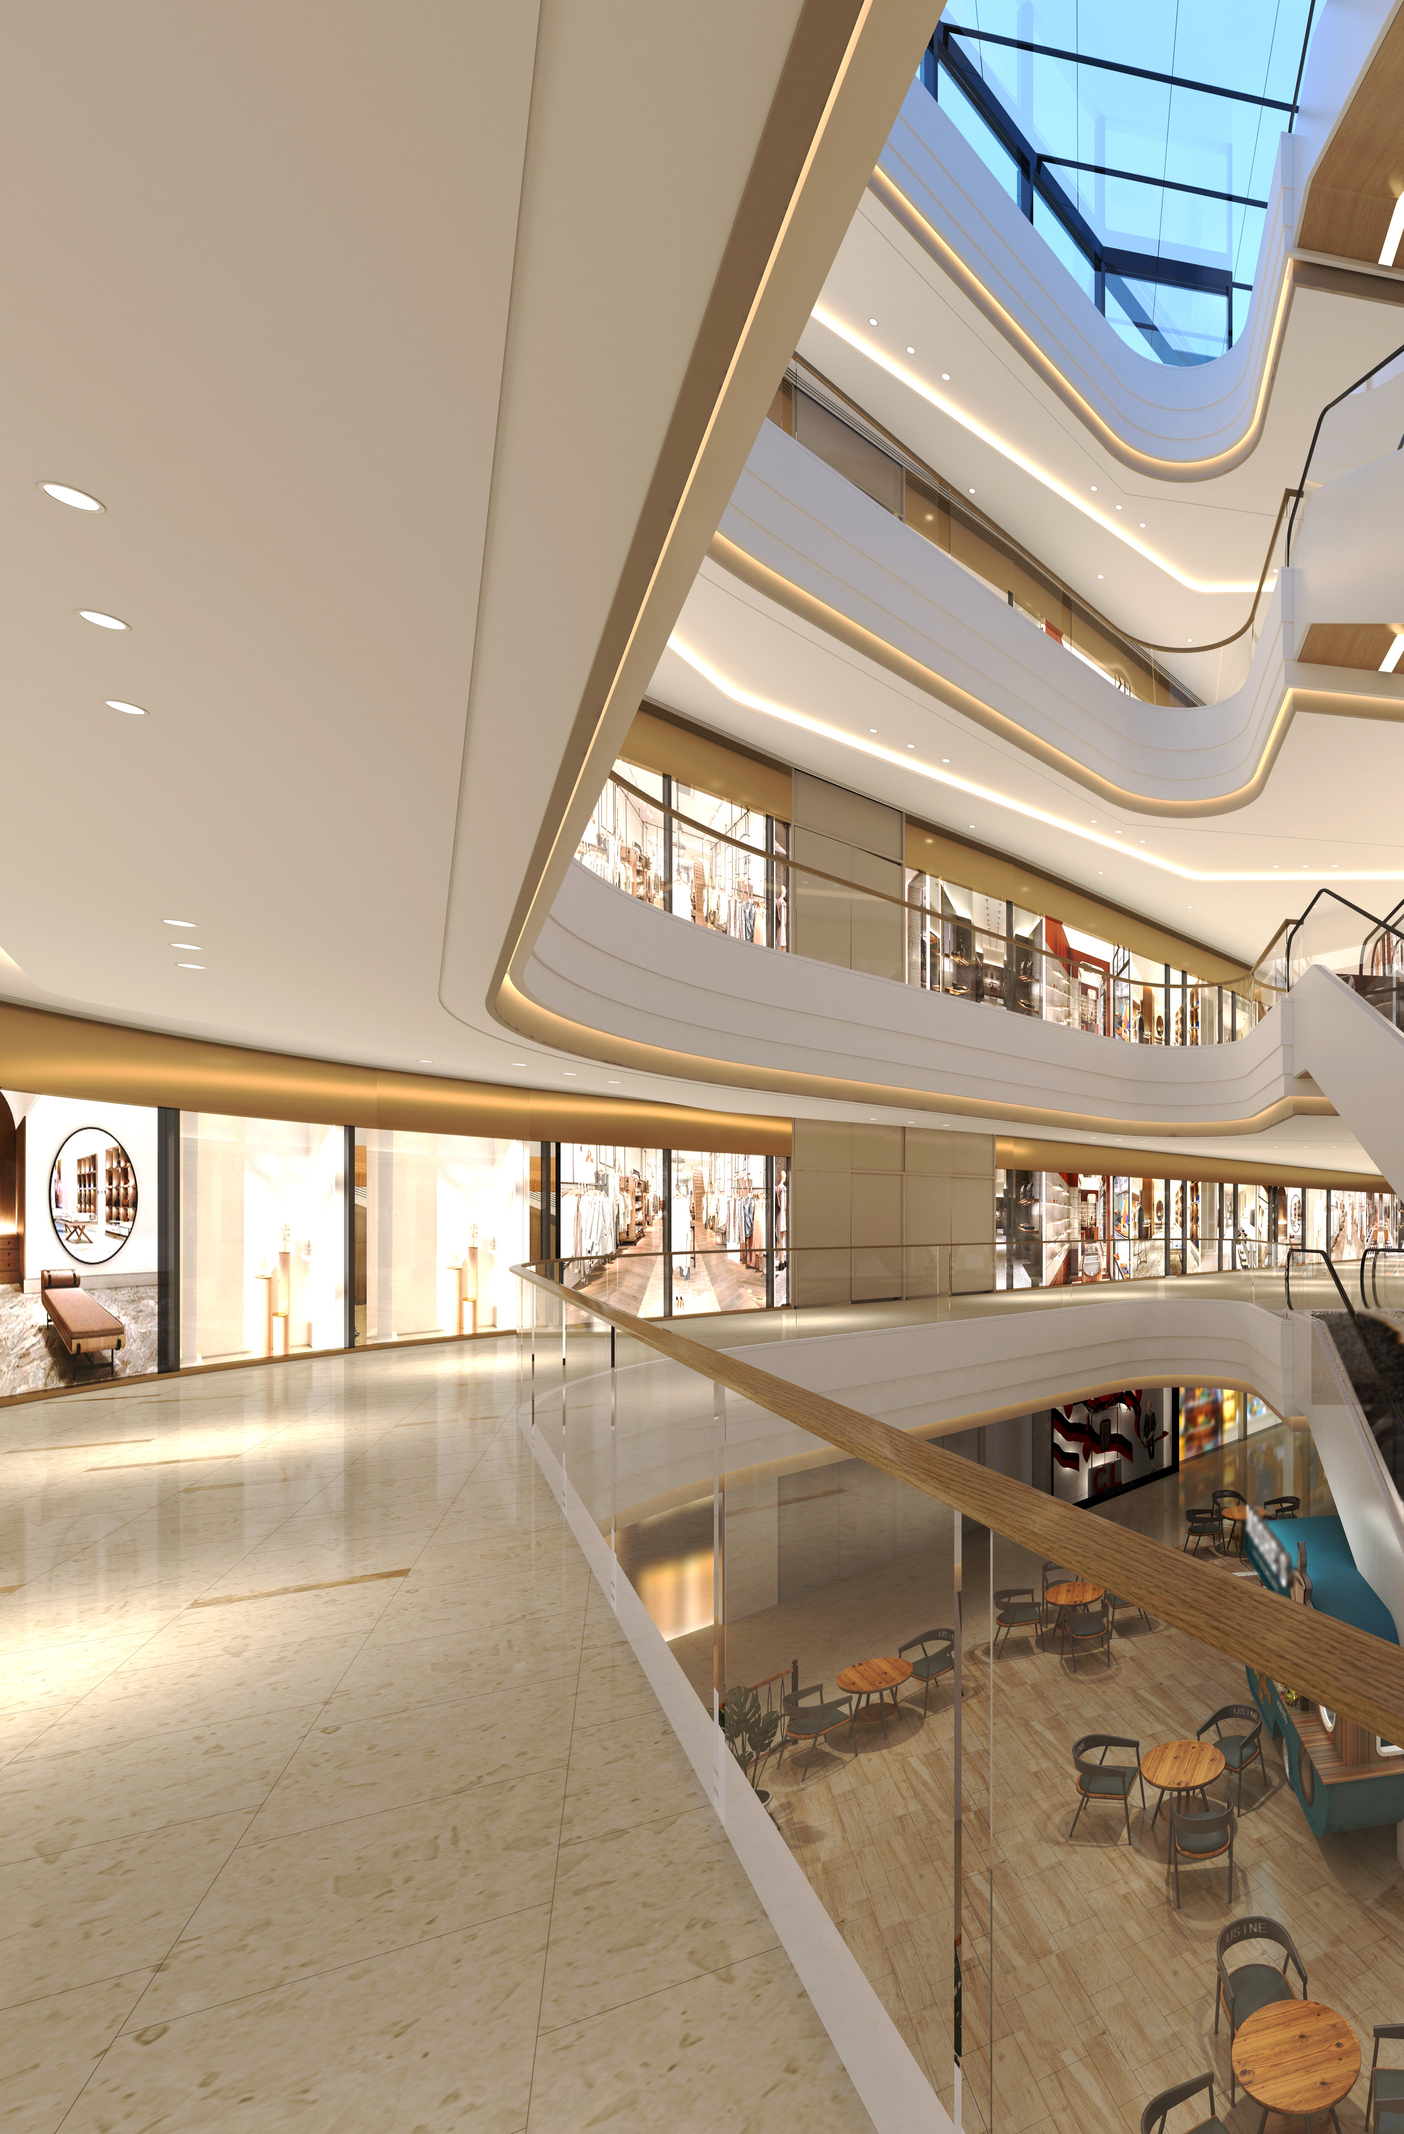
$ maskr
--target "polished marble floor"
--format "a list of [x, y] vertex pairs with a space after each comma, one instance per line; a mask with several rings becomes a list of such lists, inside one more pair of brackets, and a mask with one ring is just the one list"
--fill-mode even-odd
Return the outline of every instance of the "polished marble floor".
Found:
[[0, 2109], [7, 2134], [189, 2134], [240, 2127], [396, 2134], [563, 2134], [584, 2127], [858, 2130], [870, 2123], [512, 1420], [516, 1347], [510, 1340], [302, 1362], [80, 1393], [0, 1411]]

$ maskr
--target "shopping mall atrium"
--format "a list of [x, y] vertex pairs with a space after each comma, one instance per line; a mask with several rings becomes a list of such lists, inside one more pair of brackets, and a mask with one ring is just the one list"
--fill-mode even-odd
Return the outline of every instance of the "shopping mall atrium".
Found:
[[5, 824], [0, 860], [0, 2077], [6, 2134], [686, 2134], [801, 2126], [815, 2134], [1404, 2134], [1404, 4], [1399, 0], [950, 0], [482, 0], [114, 7], [12, 10], [6, 51]]

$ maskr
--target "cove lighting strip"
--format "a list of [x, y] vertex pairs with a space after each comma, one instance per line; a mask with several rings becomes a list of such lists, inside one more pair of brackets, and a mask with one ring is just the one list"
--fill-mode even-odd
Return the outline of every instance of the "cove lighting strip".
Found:
[[[1085, 827], [1052, 812], [900, 753], [864, 736], [851, 734], [819, 717], [761, 696], [730, 679], [674, 632], [667, 646], [703, 679], [731, 701], [747, 709], [885, 763], [904, 772], [1039, 823], [1123, 859], [1129, 859], [1185, 882], [1209, 885], [1231, 883], [1283, 883], [1303, 873], [1310, 879], [1324, 878], [1321, 870], [1308, 868], [1206, 871], [1186, 867]], [[1339, 882], [1397, 881], [1404, 877], [1404, 869], [1364, 870], [1334, 867]], [[1125, 810], [1133, 820], [1144, 820]]]
[[834, 335], [1057, 496], [1097, 526], [1190, 591], [1205, 594], [1251, 594], [1257, 590], [1257, 581], [1207, 581], [1188, 576], [1147, 544], [1142, 543], [1049, 471], [1044, 469], [870, 340], [865, 335], [820, 305], [814, 307], [810, 317]]

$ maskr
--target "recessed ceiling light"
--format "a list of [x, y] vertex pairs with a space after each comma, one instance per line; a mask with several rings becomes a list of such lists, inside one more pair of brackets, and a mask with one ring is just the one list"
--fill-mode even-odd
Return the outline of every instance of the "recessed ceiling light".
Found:
[[1122, 511], [1123, 507], [1119, 504], [1115, 506], [1115, 510], [1118, 512]]
[[943, 764], [949, 764], [951, 760], [947, 757], [944, 757], [941, 759]]
[[181, 919], [177, 920], [168, 918], [161, 923], [182, 929], [193, 928], [199, 923]]
[[189, 970], [204, 970], [206, 967], [200, 964], [196, 964], [187, 962], [182, 962], [176, 967]]
[[875, 327], [878, 325], [878, 321], [876, 317], [872, 317], [870, 316], [868, 320], [869, 325]]
[[968, 828], [973, 830], [976, 826], [973, 822], [968, 825]]
[[129, 626], [125, 621], [99, 611], [79, 610], [80, 617], [97, 626], [116, 631], [126, 631]]
[[1146, 522], [1139, 522], [1141, 530], [1145, 530]]
[[1097, 493], [1097, 485], [1093, 483], [1090, 487], [1092, 493]]
[[620, 1081], [616, 1078], [609, 1078], [609, 1086], [620, 1086]]
[[906, 744], [906, 748], [910, 751], [915, 750], [916, 744], [910, 742]]
[[1098, 573], [1097, 576], [1099, 582], [1104, 579], [1104, 573]]
[[204, 954], [202, 945], [191, 943], [187, 941], [173, 941], [169, 944], [180, 949], [199, 954]]
[[1104, 870], [1098, 870], [1098, 874], [1100, 878], [1104, 874]]
[[147, 716], [146, 709], [136, 704], [119, 700], [105, 700], [107, 707], [126, 714], [136, 716]]
[[1092, 826], [1096, 826], [1097, 822], [1097, 818], [1090, 818], [1089, 820]]
[[1187, 644], [1193, 644], [1194, 641], [1191, 637], [1186, 639]]
[[432, 1060], [430, 1059], [421, 1058], [416, 1062], [419, 1064], [432, 1064]]
[[908, 345], [905, 351], [910, 355], [914, 355], [916, 351], [914, 346]]
[[943, 382], [950, 382], [950, 373], [943, 373], [941, 374]]
[[564, 1070], [563, 1073], [568, 1078], [576, 1078], [577, 1071], [573, 1070]]
[[102, 512], [104, 508], [100, 501], [85, 492], [64, 484], [45, 482], [39, 485], [44, 492], [53, 499], [73, 508], [88, 512]]
[[878, 729], [874, 727], [870, 727], [868, 730], [871, 735], [875, 735], [878, 733]]
[[527, 1063], [523, 1062], [515, 1061], [511, 1063], [515, 1068], [524, 1069]]
[[976, 493], [974, 488], [972, 486], [968, 491], [969, 495], [973, 495]]

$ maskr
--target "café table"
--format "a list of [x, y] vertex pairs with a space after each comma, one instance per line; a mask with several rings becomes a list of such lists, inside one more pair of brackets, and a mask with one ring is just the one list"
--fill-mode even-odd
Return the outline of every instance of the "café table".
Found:
[[[864, 1720], [881, 1718], [885, 1740], [887, 1736], [885, 1696], [891, 1690], [894, 1712], [897, 1708], [897, 1688], [912, 1676], [912, 1663], [897, 1657], [877, 1657], [853, 1665], [839, 1672], [836, 1678], [838, 1688], [848, 1694], [861, 1697], [862, 1702], [854, 1716]], [[872, 1700], [876, 1696], [879, 1708], [873, 1712]]]
[[1357, 2081], [1362, 2065], [1360, 2043], [1346, 2020], [1323, 2004], [1292, 1999], [1269, 2004], [1246, 2019], [1234, 2037], [1231, 2056], [1235, 2078], [1250, 2098], [1263, 2107], [1263, 2126], [1270, 2111], [1306, 2120], [1308, 2133], [1316, 2115], [1326, 2115], [1340, 2134], [1335, 2108]]
[[1224, 1773], [1225, 1763], [1222, 1752], [1214, 1743], [1200, 1740], [1172, 1740], [1151, 1749], [1141, 1758], [1141, 1773], [1146, 1782], [1160, 1791], [1152, 1826], [1157, 1822], [1166, 1792], [1173, 1795], [1176, 1807], [1188, 1795], [1198, 1793]]
[[1069, 1580], [1050, 1585], [1045, 1592], [1045, 1603], [1054, 1607], [1059, 1617], [1058, 1628], [1066, 1629], [1066, 1616], [1069, 1611], [1094, 1605], [1104, 1598], [1105, 1590], [1103, 1586], [1087, 1580]]

